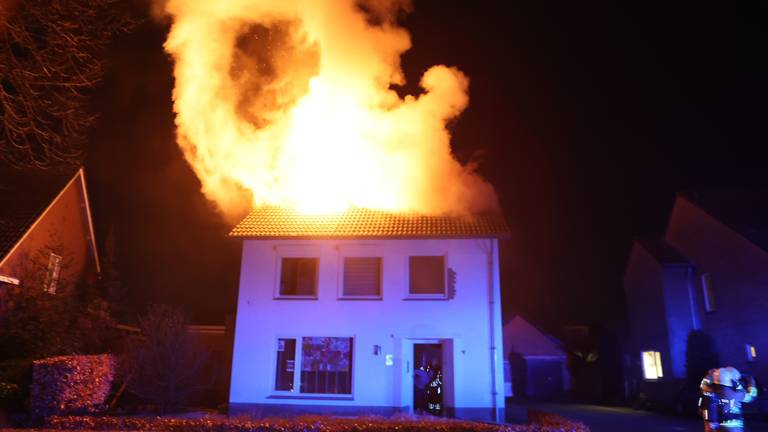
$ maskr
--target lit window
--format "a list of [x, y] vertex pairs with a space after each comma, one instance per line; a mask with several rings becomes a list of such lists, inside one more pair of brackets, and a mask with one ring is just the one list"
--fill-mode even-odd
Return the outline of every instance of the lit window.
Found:
[[342, 296], [346, 298], [381, 298], [381, 258], [369, 257], [346, 257], [344, 259]]
[[59, 280], [61, 268], [62, 258], [61, 256], [54, 253], [51, 253], [49, 257], [48, 267], [47, 267], [45, 283], [44, 288], [45, 291], [51, 294], [55, 294]]
[[663, 374], [661, 361], [660, 352], [656, 351], [642, 351], [642, 362], [644, 377], [647, 380], [656, 380], [662, 378]]
[[317, 274], [318, 261], [317, 258], [282, 258], [281, 267], [281, 275], [279, 293], [280, 297], [292, 297], [307, 298], [316, 296]]
[[715, 304], [711, 279], [711, 275], [709, 273], [701, 274], [701, 284], [704, 301], [705, 310], [708, 312], [712, 312], [715, 311]]
[[413, 296], [438, 296], [442, 297], [445, 296], [445, 260], [443, 256], [411, 256], [409, 262], [409, 294]]
[[[301, 337], [301, 346], [297, 346], [297, 338], [284, 338], [278, 339], [276, 366], [275, 390], [294, 392], [297, 388], [301, 394], [318, 394], [347, 395], [352, 393], [352, 357], [353, 339], [348, 337]], [[296, 367], [301, 370], [301, 374], [295, 374]]]
[[752, 362], [756, 361], [757, 357], [757, 352], [755, 346], [750, 344], [746, 344], [746, 357], [748, 362]]

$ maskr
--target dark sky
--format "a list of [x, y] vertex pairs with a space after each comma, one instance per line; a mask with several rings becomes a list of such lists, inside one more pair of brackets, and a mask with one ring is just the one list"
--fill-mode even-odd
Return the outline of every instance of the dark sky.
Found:
[[[623, 318], [622, 274], [633, 236], [661, 234], [677, 190], [766, 189], [768, 182], [762, 148], [766, 143], [768, 2], [481, 2], [415, 1], [415, 11], [402, 22], [412, 33], [414, 47], [405, 56], [403, 66], [414, 90], [421, 73], [434, 63], [457, 66], [471, 77], [470, 106], [454, 126], [454, 151], [461, 161], [480, 157], [480, 173], [495, 185], [514, 234], [503, 251], [504, 316], [519, 312], [550, 331], [567, 323], [611, 324]], [[175, 144], [171, 94], [173, 80], [170, 61], [161, 49], [167, 28], [149, 21], [114, 44], [107, 76], [95, 102], [103, 117], [93, 134], [87, 168], [92, 187], [97, 227], [102, 240], [113, 225], [123, 281], [135, 308], [148, 301], [183, 304], [199, 322], [217, 322], [234, 309], [239, 264], [239, 242], [225, 238], [229, 227], [199, 193], [200, 186]]]

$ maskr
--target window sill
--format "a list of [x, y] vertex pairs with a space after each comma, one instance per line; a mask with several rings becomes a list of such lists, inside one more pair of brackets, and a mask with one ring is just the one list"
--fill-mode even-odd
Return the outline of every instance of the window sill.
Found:
[[291, 296], [279, 295], [272, 298], [275, 300], [318, 300], [318, 296], [301, 296], [297, 295]]
[[341, 296], [337, 298], [337, 299], [341, 301], [379, 301], [383, 300], [383, 296]]
[[424, 294], [418, 295], [412, 294], [403, 298], [403, 300], [408, 301], [417, 300], [415, 301], [426, 300], [451, 300], [448, 296], [444, 294]]
[[272, 394], [267, 397], [267, 399], [287, 399], [310, 400], [354, 400], [353, 395], [344, 395], [322, 394]]

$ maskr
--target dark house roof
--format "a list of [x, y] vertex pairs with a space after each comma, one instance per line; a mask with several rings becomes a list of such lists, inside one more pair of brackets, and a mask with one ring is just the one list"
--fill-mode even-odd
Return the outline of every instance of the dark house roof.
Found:
[[76, 168], [58, 171], [20, 170], [0, 167], [0, 260], [6, 256], [14, 246], [30, 228], [74, 176], [78, 172]]
[[701, 209], [751, 242], [764, 250], [768, 252], [768, 192], [754, 191], [711, 191], [707, 192], [691, 192], [679, 194], [685, 199]]
[[659, 264], [684, 265], [690, 264], [690, 261], [679, 252], [671, 245], [661, 238], [640, 238], [635, 241], [654, 258]]
[[497, 213], [469, 216], [430, 216], [417, 214], [385, 212], [359, 208], [352, 208], [342, 213], [328, 214], [303, 214], [289, 209], [268, 206], [258, 208], [252, 212], [231, 231], [230, 236], [244, 238], [278, 239], [299, 238], [503, 238], [509, 236], [509, 228], [501, 214]]

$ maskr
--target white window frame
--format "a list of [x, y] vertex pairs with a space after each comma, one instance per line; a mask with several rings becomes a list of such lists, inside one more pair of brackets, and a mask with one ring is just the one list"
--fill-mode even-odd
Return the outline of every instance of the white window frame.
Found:
[[712, 278], [710, 273], [704, 273], [700, 275], [700, 280], [704, 304], [705, 312], [712, 312], [716, 311], [716, 303], [714, 299], [714, 293], [712, 287]]
[[[450, 267], [447, 253], [419, 253], [417, 254], [408, 254], [405, 259], [405, 291], [406, 289], [404, 300], [449, 300], [448, 285], [448, 270]], [[411, 276], [410, 271], [410, 261], [411, 257], [443, 257], [443, 293], [425, 294], [412, 293], [410, 283]]]
[[[270, 387], [270, 398], [321, 399], [354, 400], [355, 388], [355, 372], [357, 369], [358, 347], [357, 340], [355, 335], [310, 335], [280, 334], [274, 339], [271, 370]], [[302, 347], [303, 343], [302, 338], [306, 338], [316, 337], [343, 338], [350, 338], [352, 342], [351, 352], [352, 358], [350, 365], [351, 369], [350, 374], [350, 388], [351, 392], [346, 394], [328, 393], [301, 393]], [[296, 350], [295, 357], [293, 383], [294, 391], [276, 390], [277, 376], [278, 345], [280, 339], [295, 339]]]
[[[276, 259], [273, 298], [275, 300], [316, 300], [319, 298], [321, 265], [320, 248], [314, 245], [279, 245], [274, 247]], [[317, 260], [317, 270], [315, 276], [314, 295], [285, 295], [281, 293], [281, 287], [282, 265], [284, 258], [308, 258]]]
[[[663, 368], [661, 358], [661, 354], [659, 351], [651, 350], [641, 351], [641, 364], [643, 376], [643, 379], [647, 381], [657, 381], [663, 379]], [[647, 357], [651, 359], [651, 363], [646, 361]], [[650, 356], [646, 355], [650, 352]]]

